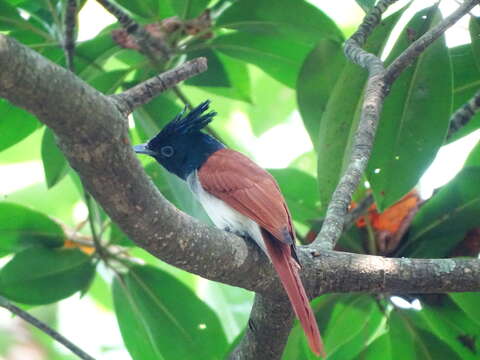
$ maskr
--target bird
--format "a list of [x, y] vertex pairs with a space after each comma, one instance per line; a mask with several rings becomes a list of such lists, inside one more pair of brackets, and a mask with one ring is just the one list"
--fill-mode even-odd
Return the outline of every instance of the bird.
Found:
[[213, 111], [208, 112], [210, 101], [206, 100], [185, 115], [186, 108], [176, 116], [156, 135], [146, 143], [133, 146], [135, 153], [150, 155], [167, 170], [185, 181], [216, 227], [254, 241], [270, 260], [286, 292], [295, 313], [305, 333], [312, 352], [318, 356], [326, 357], [317, 322], [299, 274], [301, 267], [297, 254], [295, 240], [295, 233], [289, 209], [277, 183], [272, 175], [241, 153], [228, 148], [217, 139], [202, 131], [213, 119], [218, 114]]

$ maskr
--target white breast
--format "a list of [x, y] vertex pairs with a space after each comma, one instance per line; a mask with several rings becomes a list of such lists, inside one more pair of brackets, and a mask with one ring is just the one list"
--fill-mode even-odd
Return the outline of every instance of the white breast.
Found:
[[201, 185], [198, 176], [197, 171], [195, 171], [187, 177], [187, 183], [192, 192], [195, 194], [198, 200], [202, 205], [214, 224], [219, 228], [236, 234], [243, 237], [248, 236], [254, 240], [259, 246], [266, 254], [266, 249], [264, 244], [259, 225], [255, 222], [237, 211], [228, 205], [222, 200], [205, 191]]

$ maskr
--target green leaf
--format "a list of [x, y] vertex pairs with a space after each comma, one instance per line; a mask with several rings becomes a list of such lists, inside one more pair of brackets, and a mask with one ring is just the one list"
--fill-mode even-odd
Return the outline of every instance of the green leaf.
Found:
[[39, 305], [52, 303], [65, 298], [84, 288], [90, 282], [95, 270], [90, 257], [77, 249], [49, 249], [41, 247], [33, 247], [16, 254], [0, 271], [0, 294], [14, 301], [26, 304]]
[[[328, 99], [319, 99], [319, 104], [326, 102], [322, 117], [316, 117], [319, 126], [315, 122], [315, 112], [310, 113], [311, 118], [303, 121], [310, 123], [309, 128], [313, 131], [318, 128], [318, 133], [312, 135], [319, 140], [314, 141], [318, 157], [317, 176], [321, 202], [324, 210], [328, 205], [332, 194], [350, 158], [353, 137], [358, 125], [358, 121], [363, 99], [363, 90], [366, 83], [367, 73], [356, 64], [347, 62], [341, 71], [337, 75], [338, 80], [332, 89]], [[383, 25], [376, 28], [368, 40], [365, 48], [369, 53], [380, 54], [388, 39], [390, 33], [405, 9], [405, 7], [390, 16], [382, 22]], [[330, 69], [337, 69], [338, 56], [333, 55], [330, 65], [319, 66], [311, 76], [320, 79], [330, 79], [332, 75]], [[309, 106], [314, 106], [311, 99], [315, 96], [315, 89], [308, 86], [309, 99]], [[327, 85], [319, 90], [319, 95], [328, 96], [325, 92], [329, 90], [328, 80]]]
[[55, 222], [43, 214], [20, 205], [4, 202], [0, 202], [0, 256], [13, 252], [22, 250], [28, 247], [41, 245], [51, 247], [58, 247], [63, 245], [64, 241], [64, 234], [62, 228]]
[[102, 65], [108, 58], [120, 50], [119, 46], [114, 42], [110, 33], [99, 35], [90, 40], [85, 41], [78, 44], [75, 51], [75, 58], [74, 60], [76, 72], [83, 79], [87, 81], [92, 78], [103, 72]]
[[472, 150], [466, 160], [464, 164], [464, 168], [469, 167], [480, 167], [480, 141]]
[[210, 44], [216, 49], [228, 55], [256, 65], [275, 79], [290, 87], [294, 87], [298, 73], [304, 58], [321, 38], [329, 38], [343, 40], [343, 36], [334, 22], [313, 5], [301, 0], [295, 1], [284, 0], [276, 1], [275, 6], [271, 6], [271, 2], [267, 0], [242, 0], [235, 3], [220, 15], [216, 22], [217, 26], [238, 30], [238, 33], [228, 33], [219, 36]]
[[101, 92], [105, 94], [113, 94], [121, 86], [123, 82], [126, 77], [130, 72], [129, 70], [115, 70], [112, 71], [101, 73], [89, 80], [89, 84], [96, 89]]
[[126, 9], [133, 13], [138, 15], [146, 19], [153, 20], [157, 20], [169, 17], [175, 14], [169, 1], [147, 0], [117, 0], [116, 2]]
[[[250, 103], [252, 102], [251, 97], [251, 89], [249, 72], [245, 63], [239, 60], [224, 55], [217, 52], [215, 54], [221, 62], [228, 79], [229, 85], [228, 87], [206, 87], [203, 89], [213, 94], [217, 94], [225, 97]], [[209, 69], [210, 67], [210, 61], [209, 63]]]
[[391, 348], [394, 349], [394, 353], [395, 359], [413, 359], [424, 360], [441, 359], [459, 359], [449, 346], [439, 339], [428, 332], [420, 328], [413, 322], [411, 318], [416, 315], [416, 311], [406, 311], [398, 310], [392, 312], [389, 318], [389, 332]]
[[201, 290], [201, 297], [216, 313], [220, 320], [228, 340], [232, 341], [241, 333], [247, 323], [253, 302], [253, 293], [244, 289], [202, 279], [199, 287]]
[[476, 63], [478, 69], [480, 70], [480, 20], [479, 18], [474, 16], [470, 16], [469, 28], [471, 41], [471, 45]]
[[363, 9], [365, 13], [367, 13], [375, 6], [376, 0], [356, 0], [357, 4]]
[[298, 108], [302, 117], [305, 127], [315, 147], [318, 146], [320, 131], [320, 122], [325, 112], [328, 101], [337, 83], [339, 76], [344, 70], [346, 59], [341, 45], [339, 42], [328, 39], [322, 39], [310, 53], [306, 58], [301, 68], [297, 81], [297, 98]]
[[318, 218], [321, 216], [320, 209], [320, 205], [318, 201], [318, 189], [315, 178], [299, 170], [291, 168], [287, 168], [283, 169], [272, 169], [268, 170], [274, 177], [277, 181], [290, 209], [293, 219], [308, 225], [310, 220]]
[[322, 38], [329, 38], [341, 41], [344, 39], [341, 31], [332, 20], [319, 9], [306, 1], [300, 0], [275, 0], [275, 6], [268, 0], [242, 0], [234, 3], [223, 12], [218, 18], [216, 22], [216, 26], [237, 30], [241, 32], [250, 32], [249, 36], [252, 40], [256, 37], [266, 34], [276, 37], [288, 37], [309, 46], [310, 48]]
[[19, 142], [35, 131], [41, 124], [36, 118], [36, 117], [26, 111], [11, 104], [7, 101], [3, 99], [0, 99], [0, 112], [2, 116], [0, 119], [0, 151], [1, 151]]
[[135, 360], [166, 359], [220, 359], [223, 355], [227, 348], [227, 342], [220, 323], [214, 312], [204, 303], [198, 299], [192, 291], [173, 277], [153, 267], [145, 266], [135, 266], [125, 275], [114, 280], [113, 287], [113, 296], [115, 309], [121, 333], [128, 350]]
[[[336, 304], [324, 335], [325, 346], [330, 358], [335, 359], [344, 359], [345, 353], [341, 348], [352, 340], [361, 333], [364, 341], [372, 336], [379, 324], [378, 318], [374, 320], [373, 314], [379, 310], [372, 297], [367, 295], [360, 296], [356, 295], [352, 295], [345, 300]], [[365, 329], [368, 329], [370, 321], [376, 322], [372, 328], [365, 332]], [[361, 351], [361, 344], [358, 350]]]
[[208, 64], [208, 70], [200, 74], [189, 79], [184, 82], [187, 85], [199, 86], [218, 87], [229, 87], [231, 84], [227, 74], [224, 66], [222, 62], [216, 53], [210, 49], [203, 49], [201, 50], [192, 51], [188, 53], [187, 60], [189, 60], [198, 57], [203, 57], [207, 58]]
[[[449, 49], [453, 68], [454, 87], [453, 98], [453, 109], [456, 110], [469, 101], [480, 88], [480, 71], [475, 62], [476, 59], [473, 54], [473, 50], [470, 44], [460, 46]], [[449, 142], [454, 141], [466, 135], [479, 128], [480, 128], [480, 113], [476, 113], [467, 124], [453, 135], [449, 140]]]
[[480, 181], [480, 167], [469, 167], [464, 169], [450, 182], [440, 190], [420, 208], [413, 221], [406, 242], [406, 248], [399, 252], [401, 256], [434, 258], [447, 256], [450, 251], [461, 241], [468, 230], [478, 225], [478, 215], [480, 211], [480, 193], [477, 188]]
[[[443, 36], [421, 54], [416, 62], [405, 70], [394, 84], [389, 95], [385, 101], [371, 157], [367, 169], [366, 174], [372, 188], [376, 203], [381, 211], [393, 204], [413, 188], [432, 161], [443, 142], [448, 128], [452, 102], [452, 88], [451, 65], [448, 51]], [[433, 6], [417, 13], [407, 25], [399, 37], [387, 61], [387, 64], [411, 44], [408, 34], [414, 33], [418, 38], [441, 20], [441, 16], [437, 7]]]
[[360, 357], [361, 359], [378, 360], [392, 360], [394, 359], [393, 355], [395, 350], [392, 349], [391, 340], [389, 334], [384, 334], [379, 337], [372, 342], [362, 353]]
[[42, 159], [47, 187], [50, 188], [56, 184], [66, 175], [68, 168], [68, 163], [63, 154], [57, 146], [55, 136], [52, 131], [46, 127], [42, 141], [42, 146], [41, 151]]
[[268, 74], [285, 85], [292, 88], [295, 86], [296, 78], [303, 60], [310, 50], [310, 46], [294, 41], [289, 38], [283, 38], [271, 35], [254, 36], [245, 32], [239, 32], [235, 33], [228, 33], [217, 37], [210, 43], [211, 47], [227, 55], [244, 61], [256, 65]]
[[182, 19], [190, 19], [194, 18], [198, 16], [206, 9], [208, 4], [209, 4], [210, 0], [170, 0], [171, 5], [174, 10], [178, 16]]
[[[478, 327], [478, 323], [474, 323], [472, 319], [468, 317], [451, 301], [446, 301], [440, 306], [431, 306], [425, 305], [422, 310], [418, 315], [427, 323], [431, 332], [444, 342], [449, 345], [450, 349], [457, 353], [459, 356], [445, 357], [445, 358], [478, 359], [475, 341], [480, 336], [480, 327]], [[462, 342], [462, 338], [469, 338], [473, 339], [472, 347], [467, 346]]]
[[480, 307], [478, 306], [480, 303], [480, 293], [470, 292], [464, 293], [450, 293], [449, 295], [452, 300], [457, 304], [457, 306], [461, 308], [471, 320], [477, 322], [477, 325], [480, 325]]
[[133, 246], [137, 246], [135, 244], [115, 223], [112, 223], [110, 227], [110, 242], [113, 244], [129, 247]]

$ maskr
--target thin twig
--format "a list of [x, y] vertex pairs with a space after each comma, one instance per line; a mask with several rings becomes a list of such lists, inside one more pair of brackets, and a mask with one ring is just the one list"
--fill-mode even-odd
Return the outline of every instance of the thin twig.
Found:
[[480, 3], [480, 0], [465, 0], [455, 11], [415, 41], [406, 49], [390, 64], [386, 70], [386, 80], [390, 85], [396, 79], [405, 68], [409, 65], [432, 43], [438, 38], [450, 27], [471, 10], [475, 6]]
[[91, 196], [85, 188], [84, 190], [84, 197], [85, 201], [88, 211], [88, 221], [90, 228], [95, 249], [100, 258], [106, 263], [108, 262], [108, 258], [105, 253], [101, 243], [101, 240], [98, 235], [95, 227], [94, 208], [94, 204]]
[[154, 58], [152, 60], [158, 61], [161, 58], [168, 60], [171, 54], [171, 50], [167, 44], [160, 37], [152, 37], [150, 33], [142, 26], [133, 20], [129, 15], [116, 5], [107, 0], [96, 0], [100, 4], [118, 20], [127, 33], [133, 36], [142, 50], [145, 50], [147, 56]]
[[175, 68], [147, 80], [119, 94], [109, 96], [117, 101], [123, 114], [128, 115], [136, 108], [146, 103], [159, 94], [181, 82], [195, 75], [207, 70], [207, 63], [206, 58], [201, 57], [189, 61]]
[[43, 322], [16, 306], [11, 303], [6, 299], [0, 295], [0, 306], [6, 309], [12, 313], [18, 316], [24, 320], [37, 328], [55, 340], [63, 345], [71, 351], [81, 359], [88, 360], [96, 360], [91, 356], [89, 355], [81, 349], [67, 339], [62, 335], [53, 329]]
[[453, 135], [455, 133], [467, 124], [470, 120], [480, 109], [480, 91], [478, 91], [468, 102], [458, 109], [453, 113], [450, 119], [450, 124], [448, 132], [447, 139], [450, 139]]
[[333, 249], [343, 231], [346, 214], [354, 192], [358, 185], [368, 162], [370, 156], [383, 102], [386, 92], [384, 77], [385, 70], [382, 61], [375, 55], [367, 52], [361, 48], [372, 31], [380, 23], [382, 14], [395, 0], [385, 0], [379, 2], [365, 18], [357, 31], [346, 42], [344, 48], [345, 55], [353, 62], [367, 69], [369, 73], [359, 124], [356, 133], [349, 163], [337, 186], [327, 209], [326, 216], [321, 230], [312, 245], [316, 249]]
[[74, 72], [74, 64], [73, 60], [75, 51], [75, 34], [77, 11], [77, 0], [68, 0], [65, 12], [64, 19], [64, 27], [65, 31], [64, 42], [64, 49], [67, 67], [70, 71]]

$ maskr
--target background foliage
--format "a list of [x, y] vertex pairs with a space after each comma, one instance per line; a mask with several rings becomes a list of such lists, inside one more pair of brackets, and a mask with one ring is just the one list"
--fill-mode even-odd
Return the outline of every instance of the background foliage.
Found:
[[[136, 50], [123, 47], [110, 35], [120, 25], [107, 26], [96, 37], [78, 44], [74, 61], [76, 75], [105, 94], [117, 93], [183, 61], [199, 56], [208, 57], [209, 71], [185, 82], [177, 92], [168, 91], [134, 113], [130, 132], [133, 143], [145, 142], [184, 107], [178, 92], [194, 105], [208, 97], [220, 115], [211, 127], [227, 145], [252, 156], [251, 150], [242, 143], [241, 126], [249, 126], [256, 137], [277, 125], [288, 123], [298, 110], [315, 149], [301, 155], [284, 169], [272, 169], [292, 212], [301, 242], [312, 241], [336, 184], [346, 164], [359, 114], [367, 74], [344, 58], [341, 47], [348, 29], [341, 29], [317, 7], [303, 0], [278, 0], [273, 8], [269, 0], [216, 1], [200, 0], [119, 0], [115, 1], [142, 25], [164, 22], [175, 15], [184, 24], [205, 15], [205, 9], [210, 9], [210, 22], [194, 35], [181, 29], [165, 35], [175, 54], [161, 69]], [[12, 164], [41, 159], [46, 181], [4, 196], [0, 206], [0, 294], [26, 308], [55, 303], [76, 293], [85, 295], [116, 315], [125, 346], [134, 359], [223, 359], [247, 323], [252, 293], [204, 280], [164, 264], [134, 246], [91, 199], [87, 201], [90, 217], [75, 222], [72, 210], [85, 200], [82, 186], [55, 143], [55, 136], [31, 115], [0, 98], [0, 163]], [[441, 38], [399, 77], [386, 101], [373, 152], [365, 177], [370, 187], [357, 189], [356, 204], [372, 192], [376, 204], [343, 237], [338, 247], [346, 251], [408, 257], [477, 256], [479, 248], [480, 178], [480, 145], [475, 148], [458, 175], [422, 204], [414, 191], [414, 201], [400, 201], [416, 184], [446, 140], [450, 114], [477, 91], [480, 80], [480, 22], [470, 16], [471, 44], [448, 48]], [[330, 359], [478, 359], [480, 333], [479, 294], [451, 294], [408, 296], [403, 299], [418, 304], [415, 310], [397, 306], [389, 295], [381, 296], [331, 294], [314, 299], [313, 304]], [[0, 0], [0, 30], [64, 67], [62, 19], [67, 1]], [[365, 48], [374, 53], [386, 55], [386, 64], [443, 17], [435, 5], [405, 18], [406, 5], [387, 17], [371, 36]], [[163, 194], [179, 208], [195, 217], [209, 221], [184, 184], [148, 159], [141, 158], [146, 170]], [[294, 326], [283, 359], [312, 359], [299, 325]], [[71, 358], [58, 352], [43, 335], [33, 332], [48, 359]], [[7, 356], [18, 340], [0, 328], [0, 356]], [[454, 141], [480, 128], [480, 116], [476, 116], [468, 125], [453, 136]], [[389, 51], [386, 46], [394, 28], [401, 30]], [[100, 254], [91, 244], [93, 233], [104, 246]], [[96, 319], [84, 319], [78, 326], [88, 328]], [[358, 1], [364, 9], [370, 9], [374, 1]], [[45, 318], [55, 324], [54, 311]]]

